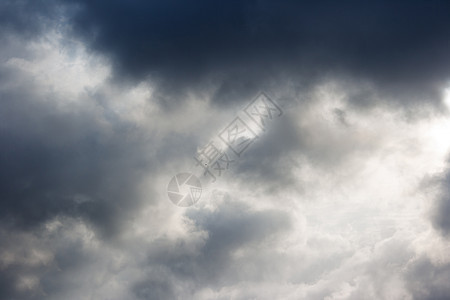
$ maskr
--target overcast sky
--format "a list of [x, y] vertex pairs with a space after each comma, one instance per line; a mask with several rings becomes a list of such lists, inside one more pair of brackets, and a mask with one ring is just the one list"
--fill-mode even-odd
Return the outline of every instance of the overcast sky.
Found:
[[[450, 3], [446, 1], [321, 1], [246, 1], [4, 0], [0, 2], [0, 299], [115, 299], [119, 300], [152, 299], [328, 299], [450, 299]], [[167, 189], [172, 176], [186, 171], [202, 175], [203, 169], [193, 158], [262, 92], [270, 97], [280, 110], [245, 150], [214, 183], [204, 184], [200, 201], [189, 207], [178, 207], [169, 200]]]

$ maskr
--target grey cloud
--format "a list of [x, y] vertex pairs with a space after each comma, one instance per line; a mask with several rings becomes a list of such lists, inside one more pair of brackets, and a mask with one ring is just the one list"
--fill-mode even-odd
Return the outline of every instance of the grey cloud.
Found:
[[[379, 289], [388, 294], [389, 284], [382, 266], [388, 265], [407, 284], [407, 290], [418, 299], [448, 299], [448, 265], [434, 265], [426, 256], [413, 263], [405, 246], [394, 243], [377, 257], [368, 257], [353, 266], [350, 261], [357, 258], [362, 246], [348, 236], [315, 230], [301, 242], [295, 240], [305, 232], [293, 232], [303, 217], [283, 206], [278, 209], [257, 206], [258, 200], [235, 199], [232, 192], [216, 204], [211, 200], [180, 212], [150, 183], [145, 197], [139, 191], [144, 179], [156, 182], [180, 161], [191, 159], [200, 139], [213, 133], [220, 117], [179, 114], [194, 120], [207, 119], [199, 133], [184, 127], [181, 119], [162, 120], [172, 117], [189, 98], [203, 97], [206, 110], [225, 110], [224, 115], [252, 98], [260, 89], [272, 92], [286, 111], [230, 171], [230, 176], [249, 191], [259, 189], [275, 193], [303, 187], [293, 173], [302, 156], [317, 169], [333, 170], [344, 166], [351, 159], [377, 148], [376, 136], [364, 140], [353, 131], [350, 114], [387, 103], [413, 108], [428, 104], [439, 105], [441, 88], [449, 76], [449, 8], [447, 3], [435, 1], [383, 1], [363, 4], [353, 1], [298, 4], [293, 1], [230, 1], [222, 3], [166, 1], [62, 1], [4, 1], [0, 6], [3, 63], [12, 57], [33, 58], [34, 52], [23, 46], [26, 40], [40, 37], [42, 32], [55, 29], [71, 38], [76, 37], [88, 47], [88, 54], [98, 53], [108, 58], [114, 69], [113, 77], [94, 89], [80, 91], [78, 103], [69, 109], [59, 108], [63, 95], [39, 85], [34, 79], [4, 64], [0, 71], [0, 298], [40, 299], [78, 299], [84, 297], [122, 299], [168, 299], [192, 297], [203, 291], [210, 291], [219, 299], [230, 295], [264, 297], [259, 289], [265, 284], [273, 283], [272, 295], [296, 294], [293, 289], [310, 288], [306, 294], [311, 298], [332, 296], [341, 283], [363, 282], [351, 296], [381, 298], [386, 294], [366, 292], [366, 288]], [[145, 101], [156, 106], [159, 115], [143, 113], [152, 123], [148, 127], [124, 120], [109, 106], [108, 89], [125, 90], [147, 80], [156, 91]], [[320, 100], [311, 94], [317, 85], [336, 78], [345, 86], [347, 107], [330, 108], [331, 126], [342, 134], [312, 125], [300, 126], [298, 120], [307, 104]], [[448, 234], [450, 206], [447, 173], [443, 180], [443, 192], [432, 220], [436, 228]], [[276, 247], [286, 236], [293, 239], [295, 254], [277, 251]], [[170, 229], [142, 237], [135, 232], [147, 230], [139, 226]], [[189, 230], [171, 229], [177, 217], [185, 219]], [[144, 225], [134, 223], [148, 208], [154, 212]], [[18, 282], [31, 277], [30, 288], [20, 289]], [[369, 216], [371, 212], [361, 213], [355, 208], [350, 218]], [[61, 230], [47, 229], [55, 220], [63, 223]], [[343, 275], [337, 280], [323, 283], [335, 273]], [[300, 197], [297, 189], [291, 197]], [[397, 269], [407, 266], [404, 274]]]
[[65, 8], [56, 1], [51, 0], [23, 1], [5, 0], [0, 3], [0, 34], [11, 34], [20, 35], [29, 38], [34, 38], [50, 28], [54, 28], [59, 25], [64, 13], [66, 13]]
[[[133, 138], [130, 134], [134, 129], [124, 122], [113, 122], [109, 124], [114, 135], [110, 135], [97, 119], [96, 115], [83, 106], [69, 111], [60, 110], [54, 104], [58, 101], [57, 97], [46, 93], [28, 77], [11, 71], [7, 73], [8, 80], [4, 83], [0, 93], [2, 108], [0, 112], [0, 141], [1, 147], [0, 166], [1, 190], [0, 215], [2, 220], [22, 227], [32, 227], [59, 214], [65, 214], [85, 217], [96, 224], [107, 234], [116, 232], [125, 218], [132, 217], [128, 214], [142, 204], [135, 193], [135, 187], [143, 174], [151, 170], [152, 164], [148, 161], [149, 157], [140, 155], [145, 152], [146, 142], [137, 133]], [[147, 203], [153, 203], [154, 199], [149, 198]]]
[[408, 287], [412, 292], [413, 296], [413, 299], [430, 300], [444, 300], [449, 298], [450, 292], [450, 288], [448, 285], [450, 278], [450, 264], [441, 264], [437, 265], [433, 263], [426, 257], [419, 257], [414, 263], [409, 266], [407, 271]]
[[450, 232], [450, 172], [448, 169], [445, 173], [437, 178], [436, 178], [431, 182], [435, 187], [437, 183], [440, 190], [438, 198], [435, 204], [432, 209], [433, 209], [431, 216], [432, 221], [435, 228], [439, 230], [444, 236], [449, 236]]
[[[258, 251], [258, 245], [263, 245], [267, 239], [277, 238], [284, 233], [288, 233], [291, 228], [291, 221], [289, 216], [285, 211], [271, 210], [254, 211], [244, 202], [227, 198], [212, 211], [206, 208], [202, 209], [189, 209], [186, 215], [194, 222], [197, 232], [205, 231], [206, 235], [203, 243], [198, 246], [198, 251], [193, 252], [187, 250], [187, 245], [181, 241], [175, 243], [162, 240], [154, 242], [155, 247], [149, 251], [146, 268], [150, 271], [156, 269], [158, 274], [163, 277], [157, 281], [165, 283], [156, 288], [157, 293], [164, 292], [163, 298], [169, 298], [172, 293], [178, 294], [178, 298], [191, 297], [193, 293], [203, 288], [210, 288], [217, 291], [222, 286], [238, 284], [242, 280], [258, 280], [274, 271], [279, 266], [258, 264], [258, 253], [255, 252], [255, 261], [244, 261], [233, 257], [233, 253], [239, 250], [250, 251]], [[149, 290], [154, 283], [155, 274], [148, 273], [148, 281], [140, 281], [134, 287], [134, 293], [144, 299], [148, 290], [148, 300], [155, 296]], [[248, 266], [248, 270], [240, 275], [240, 268]], [[176, 282], [180, 283], [170, 288], [168, 287]], [[266, 261], [263, 256], [260, 262]], [[180, 286], [185, 288], [179, 290]]]
[[[241, 95], [248, 96], [269, 85], [286, 77], [307, 88], [319, 80], [332, 76], [366, 81], [373, 85], [383, 99], [406, 105], [424, 101], [438, 104], [440, 97], [439, 89], [449, 77], [449, 46], [447, 39], [449, 24], [448, 14], [450, 7], [443, 1], [380, 1], [376, 3], [362, 3], [357, 1], [305, 3], [290, 1], [230, 1], [218, 4], [205, 1], [195, 1], [188, 4], [178, 1], [135, 3], [116, 1], [105, 3], [101, 1], [67, 1], [80, 5], [74, 16], [73, 23], [76, 34], [85, 39], [92, 49], [111, 57], [118, 77], [140, 81], [150, 77], [157, 83], [163, 94], [171, 95], [165, 101], [175, 101], [183, 95], [173, 91], [184, 91], [197, 92], [211, 86], [216, 89], [214, 100], [218, 103], [234, 102]], [[365, 104], [354, 98], [356, 105]]]
[[442, 95], [440, 91], [449, 78], [449, 45], [447, 41], [449, 21], [447, 17], [450, 7], [444, 1], [380, 1], [376, 3], [361, 3], [357, 1], [308, 3], [299, 3], [291, 1], [230, 1], [220, 4], [197, 0], [188, 4], [178, 1], [155, 2], [87, 1], [56, 1], [7, 1], [2, 3], [3, 20], [6, 31], [34, 37], [47, 28], [71, 30], [72, 34], [83, 39], [92, 50], [109, 57], [115, 71], [116, 84], [149, 80], [155, 84], [158, 97], [153, 99], [168, 107], [184, 100], [186, 95], [211, 91], [214, 103], [221, 105], [242, 101], [263, 89], [269, 89], [287, 80], [305, 92], [320, 82], [332, 78], [343, 78], [351, 82], [361, 82], [371, 87], [367, 95], [351, 97], [350, 101], [359, 107], [371, 106], [381, 100], [404, 106], [412, 106], [428, 103], [439, 106]]

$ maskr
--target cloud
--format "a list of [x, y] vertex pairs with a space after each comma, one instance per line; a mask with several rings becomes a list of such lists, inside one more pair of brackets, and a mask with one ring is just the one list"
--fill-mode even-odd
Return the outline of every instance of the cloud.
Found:
[[[133, 196], [128, 203], [123, 203], [122, 199], [132, 195], [141, 172], [149, 164], [148, 157], [135, 156], [137, 151], [145, 146], [139, 137], [131, 138], [127, 135], [129, 124], [112, 119], [108, 120], [108, 112], [97, 105], [81, 101], [87, 94], [78, 95], [63, 87], [52, 88], [47, 82], [48, 76], [52, 76], [50, 69], [46, 75], [34, 62], [41, 60], [37, 51], [34, 57], [12, 57], [1, 69], [3, 79], [0, 91], [2, 106], [0, 132], [0, 143], [2, 147], [0, 179], [1, 177], [1, 216], [2, 222], [12, 223], [20, 227], [29, 228], [61, 214], [85, 217], [95, 223], [107, 233], [116, 231], [116, 221], [121, 222], [119, 215], [125, 215], [138, 206], [139, 201]], [[71, 80], [67, 75], [69, 70], [66, 68], [66, 80]]]
[[430, 260], [425, 257], [421, 257], [408, 267], [408, 275], [407, 275], [409, 287], [413, 292], [413, 299], [447, 299], [450, 291], [446, 283], [449, 279], [450, 273], [450, 266], [447, 264], [433, 264]]
[[33, 37], [41, 32], [52, 18], [52, 14], [57, 12], [54, 1], [8, 1], [3, 1], [0, 5], [1, 22], [2, 28], [1, 32], [4, 34], [10, 32], [18, 34], [22, 34], [29, 37]]
[[438, 186], [439, 192], [437, 198], [437, 200], [432, 208], [432, 212], [431, 215], [434, 226], [443, 234], [447, 236], [450, 232], [450, 176], [448, 170], [442, 174], [437, 175], [432, 183], [434, 183], [433, 186]]
[[[229, 103], [253, 96], [259, 90], [288, 78], [306, 90], [319, 81], [332, 77], [345, 78], [372, 86], [372, 91], [386, 101], [410, 106], [426, 100], [438, 106], [440, 97], [440, 88], [448, 80], [449, 48], [447, 41], [449, 22], [447, 16], [449, 8], [446, 3], [437, 1], [423, 2], [382, 1], [377, 3], [343, 2], [299, 3], [291, 1], [230, 1], [218, 4], [205, 1], [197, 1], [187, 4], [179, 1], [153, 2], [135, 2], [113, 1], [106, 4], [101, 1], [68, 1], [80, 5], [73, 18], [74, 32], [86, 41], [90, 48], [111, 58], [117, 78], [126, 78], [139, 81], [149, 78], [157, 83], [163, 97], [168, 101], [182, 100], [186, 92], [197, 92], [212, 88], [216, 91], [213, 98], [216, 103]], [[357, 97], [351, 100], [355, 105], [365, 106], [375, 103], [368, 97]]]
[[[1, 25], [0, 70], [0, 298], [23, 299], [344, 299], [448, 299], [449, 248], [448, 231], [448, 112], [441, 101], [448, 78], [448, 6], [442, 2], [383, 2], [360, 4], [355, 1], [300, 4], [289, 1], [229, 1], [224, 3], [165, 1], [52, 1], [7, 1], [0, 4]], [[204, 187], [202, 200], [190, 208], [177, 208], [167, 199], [166, 186], [174, 174], [195, 169], [194, 153], [223, 129], [260, 90], [266, 91], [284, 111], [217, 182]]]

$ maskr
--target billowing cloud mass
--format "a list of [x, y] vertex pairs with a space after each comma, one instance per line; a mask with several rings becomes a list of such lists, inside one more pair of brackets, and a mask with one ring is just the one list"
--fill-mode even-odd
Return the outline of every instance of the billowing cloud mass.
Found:
[[[450, 299], [450, 137], [450, 4], [444, 1], [324, 1], [305, 3], [294, 1], [161, 1], [5, 0], [0, 6], [0, 299], [408, 299]], [[173, 205], [166, 192], [170, 179], [179, 172], [204, 173], [193, 157], [209, 142], [220, 140], [219, 135], [236, 116], [245, 116], [242, 109], [262, 91], [277, 103], [282, 113], [266, 123], [266, 127], [240, 157], [236, 156], [216, 181], [204, 186], [199, 202], [186, 208]]]

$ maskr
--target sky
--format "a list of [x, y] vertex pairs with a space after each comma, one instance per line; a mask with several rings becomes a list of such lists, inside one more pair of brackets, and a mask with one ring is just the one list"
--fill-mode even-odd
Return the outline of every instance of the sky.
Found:
[[[2, 0], [0, 4], [0, 299], [132, 299], [327, 299], [385, 299], [450, 300], [450, 45], [450, 3], [446, 1], [248, 1]], [[238, 138], [247, 148], [236, 156], [229, 143], [224, 149], [232, 161], [213, 181], [213, 160], [209, 165], [195, 162], [209, 145], [229, 141], [230, 130], [252, 129]], [[178, 194], [191, 196], [197, 180], [201, 182], [201, 195], [188, 205], [174, 205], [167, 190], [179, 187]], [[251, 121], [245, 109], [259, 102], [265, 126]], [[185, 174], [194, 174], [189, 184], [183, 184]], [[245, 126], [236, 128], [236, 116]]]

